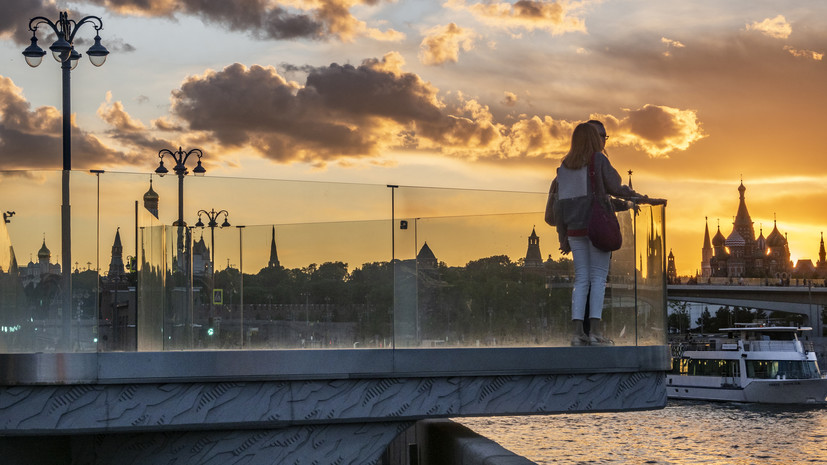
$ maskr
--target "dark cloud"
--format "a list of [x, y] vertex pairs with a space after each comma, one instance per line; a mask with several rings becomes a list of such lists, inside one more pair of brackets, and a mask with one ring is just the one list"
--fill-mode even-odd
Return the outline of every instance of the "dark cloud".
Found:
[[[29, 20], [37, 16], [44, 16], [54, 21], [58, 18], [59, 14], [56, 6], [53, 2], [46, 0], [4, 0], [2, 7], [2, 14], [0, 14], [0, 35], [10, 35], [17, 44], [30, 44], [31, 32], [28, 30]], [[41, 43], [41, 48], [44, 48]]]
[[[39, 16], [44, 17], [54, 22], [59, 19], [59, 10], [53, 2], [45, 0], [3, 0], [3, 13], [0, 17], [0, 36], [9, 35], [16, 43], [29, 46], [32, 34], [28, 27], [31, 19]], [[94, 30], [91, 26], [83, 25], [74, 39], [73, 44], [79, 52], [84, 53], [87, 48], [93, 44]], [[102, 44], [111, 52], [130, 52], [135, 51], [135, 47], [120, 38], [102, 37]], [[48, 47], [54, 39], [54, 34], [50, 26], [41, 24], [38, 28], [37, 36], [39, 46], [48, 52]], [[79, 19], [86, 15], [69, 10], [69, 19]], [[87, 37], [80, 34], [89, 34]]]
[[[62, 115], [55, 107], [40, 107], [32, 111], [30, 105], [22, 96], [19, 88], [15, 86], [11, 79], [0, 76], [0, 153], [2, 153], [2, 169], [60, 169], [62, 165]], [[75, 170], [134, 161], [135, 157], [109, 148], [94, 136], [72, 124], [72, 133], [73, 158], [72, 165]]]
[[354, 3], [376, 4], [377, 0], [354, 1], [350, 0], [323, 0], [311, 3], [306, 7], [287, 2], [291, 8], [266, 0], [239, 0], [227, 1], [205, 0], [86, 0], [121, 14], [143, 16], [160, 16], [173, 17], [177, 14], [193, 15], [201, 18], [206, 22], [221, 25], [232, 31], [245, 31], [258, 38], [273, 39], [323, 39], [334, 37], [344, 40], [350, 40], [359, 34], [382, 40], [396, 40], [401, 35], [392, 29], [384, 32], [369, 28], [350, 14], [349, 9]]
[[329, 160], [345, 156], [375, 156], [388, 147], [411, 147], [416, 140], [420, 146], [439, 147], [446, 150], [452, 147], [477, 148], [491, 144], [497, 136], [497, 130], [489, 121], [491, 115], [465, 117], [450, 111], [438, 99], [438, 91], [415, 74], [400, 72], [397, 54], [390, 54], [381, 60], [369, 59], [359, 66], [332, 64], [328, 66], [309, 69], [305, 85], [300, 87], [287, 82], [274, 68], [234, 64], [221, 71], [190, 78], [173, 95], [172, 113], [187, 123], [192, 130], [207, 131], [223, 145], [237, 147], [249, 144], [265, 156], [280, 161], [303, 159]]
[[[202, 131], [211, 139], [228, 148], [252, 147], [265, 157], [281, 162], [301, 160], [320, 163], [351, 157], [378, 157], [395, 148], [435, 151], [448, 155], [479, 159], [553, 157], [565, 152], [574, 123], [545, 116], [524, 116], [508, 125], [495, 121], [488, 107], [474, 100], [459, 96], [449, 104], [442, 100], [437, 89], [415, 74], [401, 71], [402, 61], [398, 54], [391, 53], [380, 59], [366, 59], [360, 66], [334, 64], [316, 68], [283, 66], [307, 73], [304, 85], [288, 81], [272, 67], [232, 65], [220, 71], [188, 78], [173, 94], [172, 114], [192, 131]], [[646, 104], [621, 116], [599, 115], [614, 129], [613, 144], [637, 147], [652, 156], [665, 156], [676, 150], [683, 150], [704, 136], [695, 111]]]
[[256, 36], [272, 39], [321, 38], [325, 27], [322, 21], [314, 18], [310, 15], [302, 13], [291, 13], [280, 7], [269, 7], [269, 2], [262, 0], [242, 0], [230, 1], [198, 0], [182, 0], [181, 5], [187, 13], [196, 15], [209, 22], [226, 25], [232, 31], [252, 31]]

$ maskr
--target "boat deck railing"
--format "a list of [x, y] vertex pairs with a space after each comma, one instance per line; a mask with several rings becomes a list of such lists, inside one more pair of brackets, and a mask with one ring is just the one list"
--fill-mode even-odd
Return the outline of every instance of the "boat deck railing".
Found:
[[[678, 357], [686, 351], [736, 351], [740, 348], [738, 347], [739, 339], [716, 339], [705, 341], [695, 341], [676, 343], [672, 343], [672, 355]], [[797, 346], [790, 341], [746, 341], [742, 344], [745, 352], [766, 352], [770, 351], [781, 352], [794, 352], [798, 351]], [[813, 344], [810, 342], [801, 342], [803, 349], [809, 351], [813, 351]]]

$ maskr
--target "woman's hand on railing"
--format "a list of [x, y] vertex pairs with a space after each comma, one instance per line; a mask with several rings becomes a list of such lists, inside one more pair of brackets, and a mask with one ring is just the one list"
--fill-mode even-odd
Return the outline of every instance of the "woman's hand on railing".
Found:
[[628, 199], [628, 200], [638, 204], [661, 205], [666, 206], [667, 200], [663, 198], [651, 198], [645, 195], [643, 196], [635, 197]]

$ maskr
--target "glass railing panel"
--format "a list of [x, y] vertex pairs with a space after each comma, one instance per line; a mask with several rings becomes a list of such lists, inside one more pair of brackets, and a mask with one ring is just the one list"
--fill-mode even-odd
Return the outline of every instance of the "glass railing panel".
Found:
[[644, 257], [638, 265], [639, 271], [639, 278], [637, 283], [638, 323], [638, 331], [639, 345], [661, 345], [666, 343], [666, 258], [668, 251], [665, 247], [665, 208], [661, 206], [642, 205], [637, 221], [636, 247], [638, 251], [638, 255]]
[[[411, 223], [416, 230], [417, 258], [400, 261], [405, 280], [413, 287], [405, 301], [410, 302], [415, 310], [405, 320], [405, 326], [396, 321], [396, 347], [431, 347], [556, 346], [568, 341], [571, 292], [571, 266], [568, 260], [559, 258], [556, 231], [543, 223], [543, 213], [512, 214], [412, 219]], [[548, 258], [554, 250], [558, 260]]]
[[[64, 299], [64, 279], [62, 263], [61, 190], [64, 180], [61, 171], [0, 172], [0, 209], [4, 214], [3, 228], [0, 232], [0, 294], [0, 349], [4, 352], [37, 352], [72, 351], [80, 349], [78, 335], [89, 328], [81, 327], [80, 316], [86, 313], [87, 302], [75, 302]], [[71, 175], [64, 179], [71, 185]]]
[[612, 254], [604, 299], [604, 307], [602, 315], [603, 334], [619, 346], [629, 346], [638, 345], [637, 292], [636, 283], [637, 263], [639, 257], [636, 236], [639, 232], [636, 228], [640, 223], [639, 216], [635, 216], [633, 210], [616, 212], [623, 239], [621, 248]]
[[[555, 346], [568, 344], [572, 270], [570, 259], [559, 254], [555, 229], [543, 224], [545, 194], [265, 180], [184, 177], [184, 197], [179, 201], [180, 180], [177, 176], [81, 171], [71, 173], [72, 259], [72, 295], [70, 311], [63, 310], [61, 265], [61, 172], [2, 173], [0, 180], [3, 201], [0, 210], [14, 212], [0, 230], [0, 350], [7, 352], [377, 347]], [[645, 206], [637, 216], [621, 212], [625, 246], [613, 254], [604, 314], [605, 331], [619, 344], [662, 344], [665, 313], [663, 309], [663, 208]], [[279, 265], [269, 266], [272, 238], [276, 237]], [[50, 256], [34, 260], [45, 240]], [[215, 216], [216, 228], [210, 228], [207, 213], [227, 211]], [[175, 226], [182, 204], [185, 227]], [[13, 251], [17, 261], [17, 274], [10, 273]], [[420, 257], [426, 243], [433, 257]], [[200, 210], [205, 228], [197, 227]], [[233, 226], [220, 228], [225, 219]]]
[[[229, 223], [233, 225], [289, 224], [327, 222], [344, 222], [389, 219], [391, 212], [391, 189], [383, 185], [374, 185], [262, 179], [219, 178], [210, 176], [209, 172], [203, 177], [186, 176], [184, 183], [184, 220], [190, 227], [196, 223], [198, 210], [227, 210]], [[161, 196], [161, 219], [169, 224], [177, 219], [177, 177], [168, 175], [161, 180], [155, 177], [156, 188]], [[206, 217], [202, 215], [206, 224]]]
[[[247, 226], [215, 230], [215, 275], [195, 276], [196, 299], [195, 310], [195, 348], [220, 349], [322, 349], [345, 348], [388, 348], [392, 346], [391, 320], [393, 307], [392, 296], [393, 275], [388, 260], [390, 249], [390, 221], [349, 222]], [[194, 263], [199, 263], [198, 253], [203, 250], [197, 244], [194, 249]], [[207, 249], [211, 246], [210, 231], [204, 232]], [[195, 231], [196, 244], [200, 242], [200, 233]]]
[[168, 276], [167, 255], [166, 256], [167, 227], [163, 225], [141, 226], [139, 230], [139, 243], [140, 251], [138, 255], [137, 270], [137, 299], [136, 334], [137, 340], [136, 347], [137, 351], [158, 351], [164, 349], [164, 318], [166, 302], [166, 280]]
[[[569, 345], [573, 272], [570, 256], [560, 256], [556, 230], [545, 225], [542, 212], [534, 213], [472, 215], [456, 217], [397, 217], [395, 222], [396, 292], [395, 335], [397, 347], [472, 346], [511, 345], [521, 346], [542, 345]], [[601, 326], [604, 333], [619, 345], [641, 345], [664, 344], [663, 234], [662, 207], [642, 206], [637, 215], [630, 211], [618, 213], [624, 237], [623, 247], [612, 255]], [[524, 211], [524, 205], [546, 201], [542, 195], [498, 192], [496, 202], [487, 197], [492, 192], [479, 192], [482, 206], [473, 201], [473, 208], [490, 212], [499, 210]], [[424, 209], [417, 202], [437, 203], [435, 197], [421, 202], [421, 189], [410, 191], [400, 189], [400, 198], [409, 210]], [[456, 195], [472, 200], [477, 192], [447, 190], [449, 197]], [[460, 211], [459, 202], [448, 202], [452, 211]]]
[[[397, 192], [395, 232], [396, 286], [395, 338], [397, 347], [528, 346], [559, 344], [558, 331], [569, 326], [551, 324], [565, 309], [554, 301], [570, 298], [570, 288], [551, 285], [552, 277], [545, 272], [548, 257], [559, 256], [555, 230], [544, 224], [543, 217], [546, 195], [536, 193], [419, 188], [405, 188]], [[544, 255], [533, 232], [538, 229], [546, 238]]]

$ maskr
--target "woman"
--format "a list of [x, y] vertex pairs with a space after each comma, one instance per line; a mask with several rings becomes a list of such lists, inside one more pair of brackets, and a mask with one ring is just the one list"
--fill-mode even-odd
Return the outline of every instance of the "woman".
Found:
[[[622, 184], [621, 177], [603, 153], [607, 136], [602, 124], [596, 121], [578, 124], [573, 133], [570, 150], [564, 158], [552, 183], [551, 192], [555, 198], [552, 212], [547, 211], [547, 221], [557, 227], [561, 250], [565, 254], [572, 252], [575, 271], [575, 279], [572, 297], [572, 345], [613, 345], [612, 341], [603, 337], [600, 327], [605, 289], [611, 254], [594, 247], [587, 235], [587, 226], [591, 209], [589, 166], [594, 155], [595, 190], [617, 197], [652, 203], [666, 203], [660, 200], [642, 197], [629, 187]], [[635, 204], [630, 201], [613, 201], [612, 206], [617, 210], [632, 208]], [[583, 329], [587, 300], [589, 304], [589, 334]], [[549, 213], [553, 213], [553, 218], [549, 218]]]

